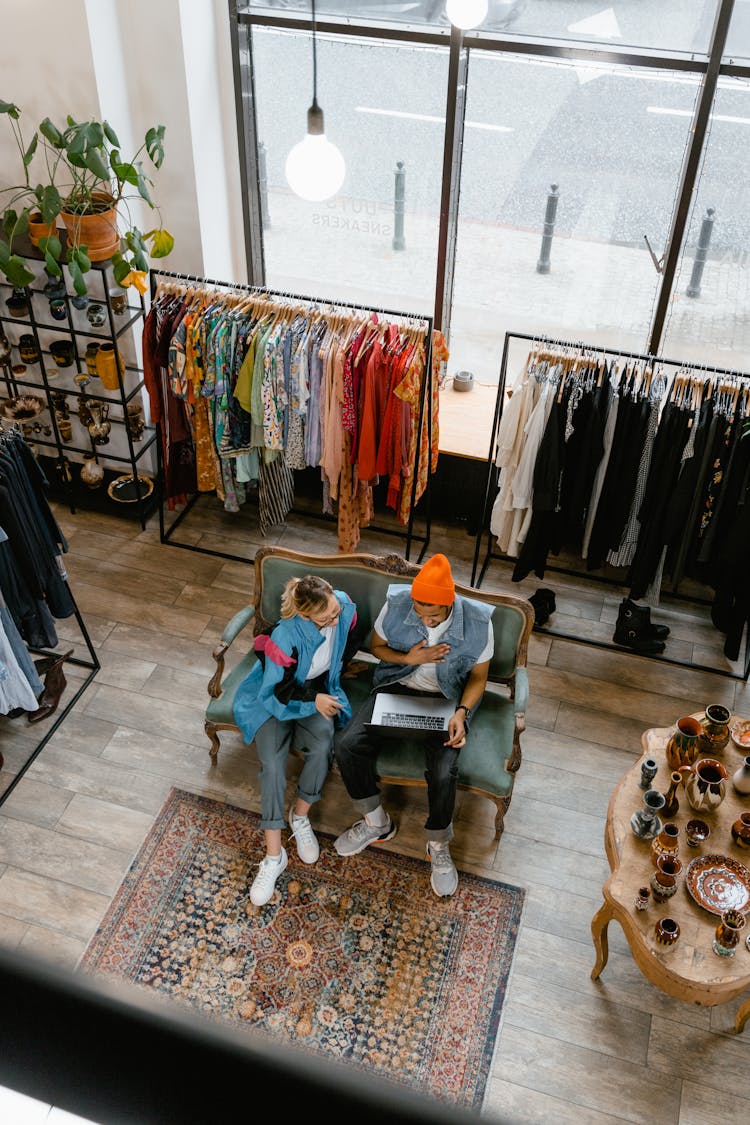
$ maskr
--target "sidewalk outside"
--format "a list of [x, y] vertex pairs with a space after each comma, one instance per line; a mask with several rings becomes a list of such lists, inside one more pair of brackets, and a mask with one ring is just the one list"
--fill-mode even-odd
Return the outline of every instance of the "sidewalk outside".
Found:
[[[552, 239], [549, 274], [537, 273], [542, 234], [488, 223], [465, 221], [460, 224], [450, 339], [449, 377], [459, 370], [471, 371], [477, 384], [498, 386], [505, 332], [540, 335], [640, 353], [645, 349], [659, 278], [647, 249], [559, 237]], [[302, 294], [329, 295], [371, 307], [375, 305], [422, 315], [432, 313], [439, 216], [406, 213], [404, 227], [405, 250], [392, 250], [393, 209], [342, 196], [323, 204], [307, 203], [286, 190], [269, 192], [270, 223], [265, 232], [266, 273], [269, 286]], [[668, 316], [663, 354], [689, 362], [750, 372], [750, 271], [740, 262], [709, 260], [705, 264], [699, 298], [685, 296], [690, 274], [686, 264]], [[492, 424], [485, 394], [441, 392], [441, 419], [450, 430], [450, 414], [461, 414], [459, 429], [469, 434], [465, 455], [485, 457]], [[522, 362], [529, 344], [522, 340], [509, 362], [509, 379]]]

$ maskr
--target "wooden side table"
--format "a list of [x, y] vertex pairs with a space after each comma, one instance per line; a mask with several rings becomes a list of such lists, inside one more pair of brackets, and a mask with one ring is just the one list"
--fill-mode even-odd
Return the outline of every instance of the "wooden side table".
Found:
[[[682, 786], [678, 791], [680, 809], [671, 820], [680, 826], [679, 857], [683, 866], [676, 894], [661, 904], [651, 900], [647, 909], [638, 912], [633, 904], [639, 888], [649, 883], [655, 869], [651, 854], [651, 842], [636, 837], [630, 826], [630, 816], [642, 807], [644, 791], [640, 786], [642, 761], [648, 757], [658, 762], [658, 771], [650, 787], [666, 794], [671, 774], [664, 752], [673, 728], [652, 728], [642, 735], [643, 756], [622, 776], [610, 799], [605, 832], [605, 848], [612, 874], [603, 886], [604, 903], [592, 919], [591, 930], [597, 960], [590, 976], [597, 980], [608, 960], [607, 927], [612, 918], [620, 923], [634, 958], [645, 977], [670, 996], [710, 1007], [728, 1002], [750, 989], [750, 952], [743, 938], [733, 957], [720, 957], [713, 952], [712, 943], [719, 917], [695, 903], [684, 883], [688, 863], [697, 856], [714, 853], [730, 857], [750, 869], [750, 851], [738, 848], [731, 836], [731, 826], [741, 813], [750, 811], [750, 798], [738, 796], [731, 783], [731, 776], [743, 760], [731, 741], [718, 757], [722, 759], [729, 774], [726, 796], [719, 808], [710, 814], [696, 813], [689, 805]], [[680, 938], [673, 947], [663, 947], [657, 942], [653, 931], [658, 917], [673, 917], [680, 925]], [[696, 816], [710, 824], [711, 835], [698, 847], [689, 847], [685, 837], [685, 823]], [[750, 1016], [750, 998], [746, 999], [737, 1012], [734, 1029], [740, 1034]]]

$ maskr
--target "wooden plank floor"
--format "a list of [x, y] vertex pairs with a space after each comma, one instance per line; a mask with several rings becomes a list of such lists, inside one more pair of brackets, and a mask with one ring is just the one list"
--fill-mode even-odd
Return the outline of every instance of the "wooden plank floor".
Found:
[[[741, 681], [534, 633], [530, 648], [530, 700], [522, 763], [501, 842], [494, 841], [492, 804], [464, 794], [459, 798], [453, 852], [459, 868], [526, 887], [527, 901], [489, 1086], [486, 1116], [505, 1122], [601, 1123], [622, 1121], [688, 1125], [750, 1120], [750, 1031], [739, 1037], [732, 1032], [735, 1005], [708, 1010], [671, 1000], [643, 979], [615, 922], [610, 926], [610, 960], [599, 982], [589, 980], [594, 958], [589, 929], [608, 870], [602, 841], [610, 789], [640, 751], [641, 732], [717, 701], [750, 715], [750, 689]], [[161, 544], [155, 518], [145, 531], [129, 520], [57, 508], [71, 547], [66, 559], [72, 588], [102, 663], [101, 672], [0, 809], [0, 942], [74, 968], [172, 785], [258, 810], [257, 765], [239, 739], [226, 735], [217, 766], [210, 764], [202, 720], [213, 645], [230, 615], [249, 600], [253, 573], [249, 565]], [[202, 502], [180, 529], [180, 540], [249, 557], [267, 541], [323, 553], [336, 553], [335, 529], [319, 521], [298, 517], [263, 540], [252, 509], [230, 517], [212, 500]], [[541, 584], [555, 588], [566, 625], [587, 621], [608, 640], [621, 592], [553, 575], [521, 584], [527, 594]], [[700, 651], [702, 662], [724, 667], [721, 643], [704, 608], [670, 605], [666, 612], [681, 654]], [[401, 822], [399, 834], [387, 848], [423, 857], [424, 793], [396, 790], [386, 797]], [[40, 731], [24, 721], [0, 719], [5, 786], [36, 744]], [[312, 820], [323, 832], [338, 833], [354, 819], [339, 777], [332, 775]], [[474, 543], [464, 529], [433, 526], [429, 552], [445, 550], [463, 582], [470, 577]], [[402, 540], [368, 531], [359, 549], [377, 554], [403, 550]], [[483, 582], [485, 590], [518, 589], [494, 563]], [[59, 623], [61, 644], [81, 642], [74, 620]], [[70, 683], [82, 673], [67, 665]]]

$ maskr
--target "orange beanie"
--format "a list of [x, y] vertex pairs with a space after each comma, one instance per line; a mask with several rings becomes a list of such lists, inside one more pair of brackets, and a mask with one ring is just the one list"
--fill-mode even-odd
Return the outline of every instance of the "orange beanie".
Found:
[[424, 564], [412, 582], [411, 593], [413, 599], [427, 605], [452, 605], [455, 600], [455, 586], [451, 571], [450, 563], [444, 554], [436, 554]]

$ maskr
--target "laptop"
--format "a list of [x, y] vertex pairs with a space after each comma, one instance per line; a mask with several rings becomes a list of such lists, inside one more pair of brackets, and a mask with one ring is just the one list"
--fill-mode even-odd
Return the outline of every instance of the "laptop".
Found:
[[379, 692], [376, 697], [371, 723], [365, 724], [369, 732], [385, 736], [390, 735], [402, 736], [406, 733], [416, 736], [437, 732], [448, 732], [448, 722], [455, 709], [455, 705], [444, 697], [436, 695], [406, 695], [383, 692]]

